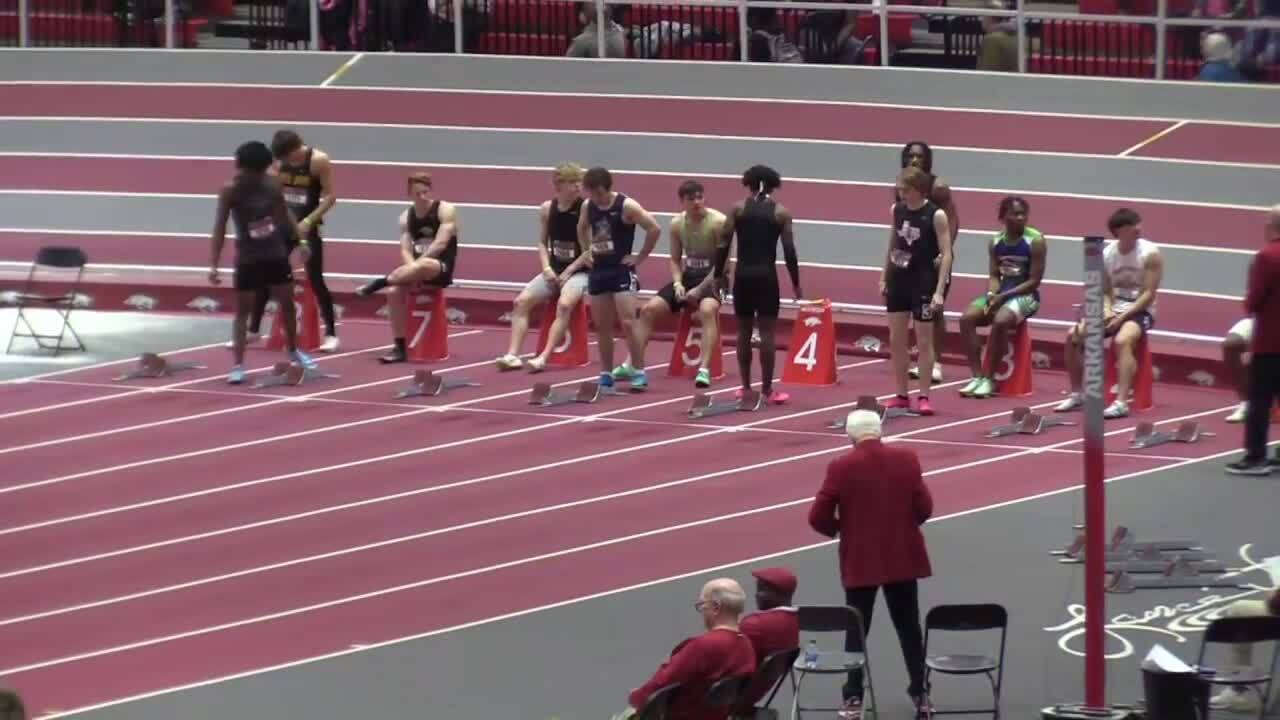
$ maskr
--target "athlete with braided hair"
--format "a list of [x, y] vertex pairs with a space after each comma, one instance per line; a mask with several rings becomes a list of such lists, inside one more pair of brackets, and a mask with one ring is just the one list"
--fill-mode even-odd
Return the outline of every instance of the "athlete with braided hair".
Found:
[[750, 191], [748, 197], [735, 205], [726, 218], [717, 261], [717, 274], [723, 278], [735, 235], [739, 244], [734, 271], [733, 304], [738, 323], [737, 356], [742, 385], [737, 394], [738, 398], [751, 387], [751, 337], [757, 323], [760, 331], [760, 360], [762, 376], [762, 394], [770, 403], [781, 404], [790, 399], [787, 394], [772, 388], [776, 349], [775, 328], [780, 306], [780, 292], [776, 267], [778, 242], [782, 244], [795, 298], [801, 299], [798, 257], [795, 249], [792, 213], [770, 196], [783, 182], [775, 168], [757, 164], [744, 172], [741, 183]]

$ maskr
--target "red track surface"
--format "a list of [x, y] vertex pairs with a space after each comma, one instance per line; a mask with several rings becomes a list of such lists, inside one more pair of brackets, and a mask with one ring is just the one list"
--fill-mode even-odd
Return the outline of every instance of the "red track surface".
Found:
[[[145, 244], [128, 236], [75, 236], [74, 242], [84, 248], [94, 263], [173, 265], [201, 268], [207, 260], [207, 243], [194, 238], [145, 238]], [[1243, 312], [1240, 301], [1166, 293], [1161, 296], [1157, 311], [1158, 329], [1220, 337]], [[883, 302], [876, 287], [878, 271], [806, 266], [803, 272], [804, 289], [810, 297], [826, 297], [841, 302], [881, 306]], [[459, 279], [526, 283], [536, 270], [536, 260], [530, 251], [518, 249], [467, 248], [459, 257], [458, 274]], [[361, 243], [330, 243], [326, 245], [326, 266], [345, 273], [374, 276], [385, 274], [388, 258], [394, 258], [394, 247]], [[1078, 286], [1043, 285], [1040, 318], [1072, 322], [1077, 316], [1071, 305], [1080, 301]], [[30, 260], [36, 248], [56, 240], [58, 235], [0, 233], [5, 248], [0, 251], [1, 260]], [[954, 310], [986, 291], [986, 281], [974, 278], [954, 278], [950, 306]], [[640, 267], [641, 288], [656, 289], [671, 280], [666, 263], [655, 257]]]
[[1138, 151], [1133, 154], [1140, 157], [1154, 157], [1221, 162], [1280, 164], [1280, 127], [1256, 127], [1194, 123], [1181, 127]]
[[[213, 196], [228, 176], [228, 161], [191, 160], [40, 157], [8, 157], [0, 167], [0, 189], [33, 189], [151, 193], [195, 193]], [[1260, 211], [1135, 201], [1125, 202], [1143, 214], [1145, 235], [1160, 243], [1204, 245], [1255, 250]], [[886, 224], [890, 187], [788, 181], [776, 195], [801, 219]], [[437, 193], [453, 202], [537, 205], [551, 196], [547, 171], [432, 168]], [[1033, 205], [1032, 224], [1051, 234], [1074, 236], [1107, 234], [1106, 221], [1117, 201], [1023, 193]], [[417, 167], [339, 163], [344, 198], [404, 201], [404, 177]], [[617, 173], [614, 184], [653, 211], [678, 212], [674, 189], [683, 178]], [[964, 229], [997, 230], [996, 211], [1003, 194], [966, 191], [956, 193]], [[744, 193], [739, 181], [723, 178], [704, 178], [711, 204], [727, 207]]]
[[[450, 359], [436, 366], [483, 382], [437, 399], [391, 400], [412, 368], [380, 366], [372, 357], [386, 338], [382, 324], [346, 323], [343, 353], [321, 361], [342, 378], [266, 393], [222, 384], [228, 353], [220, 347], [179, 354], [210, 366], [162, 380], [111, 383], [124, 366], [87, 369], [0, 388], [0, 463], [19, 470], [0, 481], [5, 521], [0, 527], [1, 677], [25, 695], [34, 714], [89, 705], [424, 633], [816, 542], [803, 517], [825, 465], [848, 441], [822, 427], [864, 393], [890, 391], [887, 362], [848, 359], [837, 389], [794, 387], [792, 405], [694, 423], [682, 415], [694, 388], [655, 371], [651, 392], [544, 410], [525, 404], [531, 378], [521, 373], [498, 374], [489, 363], [506, 346], [506, 332], [453, 327]], [[10, 112], [51, 115], [231, 117], [232, 108], [262, 108], [276, 119], [475, 124], [518, 118], [525, 125], [691, 130], [685, 118], [719, 118], [724, 132], [763, 135], [786, 125], [802, 136], [892, 141], [927, 135], [933, 143], [1119, 152], [1165, 126], [1152, 123], [811, 106], [741, 103], [622, 101], [352, 91], [58, 86], [9, 88]], [[940, 516], [1077, 485], [1078, 432], [1069, 428], [995, 443], [980, 438], [1015, 405], [1054, 403], [1062, 377], [1041, 372], [1034, 398], [961, 401], [950, 386], [935, 390], [939, 416], [896, 420], [887, 430], [919, 450]], [[1111, 424], [1109, 475], [1147, 471], [1234, 448], [1239, 433], [1219, 420], [1234, 399], [1228, 392], [1161, 385], [1151, 414]], [[148, 191], [210, 193], [226, 166], [183, 162], [191, 187], [163, 161], [75, 163], [75, 171], [47, 162], [5, 163], [4, 186], [109, 189], [145, 174]], [[541, 199], [529, 174], [442, 170], [455, 198], [530, 204]], [[1138, 419], [1165, 420], [1196, 415], [1218, 436], [1139, 457], [1123, 447]], [[879, 223], [881, 189], [812, 185], [794, 196], [798, 213], [837, 212]], [[529, 274], [527, 253], [474, 250], [462, 275], [523, 281]], [[200, 243], [174, 237], [146, 241], [145, 262], [198, 263]], [[386, 186], [386, 198], [397, 198], [401, 168], [345, 167], [347, 188]], [[97, 262], [131, 262], [137, 249], [115, 237], [76, 236]], [[335, 243], [331, 265], [381, 271], [379, 247]], [[669, 208], [670, 181], [631, 176], [627, 186], [655, 197], [655, 209]], [[813, 270], [805, 287], [839, 296], [850, 275]], [[1057, 211], [1092, 224], [1106, 214], [1099, 206]], [[3, 247], [28, 259], [31, 239], [9, 234]], [[592, 377], [593, 367], [543, 376], [564, 383]], [[655, 342], [647, 362], [664, 366], [671, 346]], [[737, 196], [733, 182], [712, 181], [715, 196]], [[255, 351], [250, 362], [265, 370], [278, 356]], [[736, 383], [731, 374], [716, 386], [724, 392]]]
[[[278, 122], [335, 122], [643, 132], [707, 133], [711, 121], [718, 135], [900, 143], [910, 138], [929, 137], [933, 145], [1002, 149], [1117, 154], [1170, 126], [1160, 121], [1095, 119], [994, 113], [969, 113], [860, 106], [675, 99], [669, 100], [357, 90], [334, 88], [184, 87], [33, 85], [6, 87], [7, 115], [36, 116], [212, 119], [247, 119]], [[972, 122], [957, 122], [960, 115], [967, 115]]]
[[[0, 490], [7, 506], [0, 591], [9, 601], [0, 620], [0, 643], [8, 649], [0, 675], [28, 694], [36, 708], [78, 706], [428, 631], [817, 541], [802, 519], [825, 463], [847, 443], [821, 426], [862, 392], [887, 390], [886, 363], [864, 360], [844, 371], [838, 390], [795, 388], [792, 406], [698, 423], [683, 420], [691, 386], [656, 373], [652, 391], [544, 413], [524, 403], [529, 377], [486, 367], [506, 338], [498, 331], [455, 338], [447, 367], [484, 364], [464, 372], [485, 386], [456, 391], [444, 400], [459, 407], [442, 414], [420, 409], [429, 402], [389, 402], [408, 369], [382, 367], [358, 347], [380, 342], [380, 326], [348, 325], [349, 355], [323, 360], [342, 379], [278, 392], [285, 396], [321, 394], [309, 400], [250, 407], [276, 399], [221, 384], [224, 349], [189, 353], [211, 367], [173, 378], [182, 388], [93, 400], [94, 432], [219, 408], [227, 413], [95, 438], [76, 438], [64, 410], [35, 411], [28, 395], [33, 386], [57, 391], [63, 403], [77, 390], [88, 400], [117, 390], [98, 386], [117, 369], [88, 370], [3, 389], [1, 410], [26, 409], [24, 416], [0, 420], [5, 451], [27, 440], [9, 433], [27, 425], [55, 444], [20, 455], [29, 469]], [[911, 433], [921, 454], [942, 515], [1076, 484], [1076, 472], [1046, 473], [1038, 455], [1015, 455], [1015, 446], [1078, 448], [1071, 430], [992, 446], [976, 440], [996, 419], [971, 416], [1006, 413], [1014, 404], [1052, 402], [1059, 379], [1044, 373], [1038, 395], [1028, 400], [960, 401], [943, 389], [938, 417], [901, 420], [891, 431]], [[1231, 399], [1221, 392], [1162, 386], [1155, 420], [1225, 407]], [[1112, 474], [1157, 468], [1167, 459], [1113, 456]], [[1229, 431], [1185, 451], [1206, 455], [1230, 447], [1235, 439]], [[528, 596], [486, 592], [513, 582], [530, 583]], [[590, 368], [549, 375], [559, 383], [590, 376]], [[664, 363], [670, 346], [654, 345], [648, 362]], [[659, 535], [576, 550], [650, 531]], [[715, 533], [718, 549], [704, 550], [706, 533]], [[993, 476], [985, 465], [995, 461], [1008, 468]], [[106, 469], [128, 461], [148, 464], [112, 471]], [[727, 437], [724, 427], [757, 425]], [[681, 530], [663, 530], [690, 521], [706, 523]], [[226, 445], [257, 440], [232, 452]], [[588, 425], [577, 418], [605, 414]], [[259, 352], [262, 368], [275, 358]]]

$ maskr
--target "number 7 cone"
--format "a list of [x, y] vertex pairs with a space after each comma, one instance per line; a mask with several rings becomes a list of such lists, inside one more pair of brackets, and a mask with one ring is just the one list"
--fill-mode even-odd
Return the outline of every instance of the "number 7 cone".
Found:
[[802, 302], [793, 326], [787, 360], [784, 366], [782, 381], [788, 383], [827, 386], [838, 384], [836, 356], [835, 332], [832, 307], [829, 298], [811, 302]]

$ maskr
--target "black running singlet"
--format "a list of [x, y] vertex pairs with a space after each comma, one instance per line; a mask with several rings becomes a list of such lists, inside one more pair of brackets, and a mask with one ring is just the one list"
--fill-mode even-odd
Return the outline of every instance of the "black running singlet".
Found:
[[[419, 218], [413, 205], [409, 206], [407, 213], [408, 221], [408, 230], [412, 243], [412, 253], [415, 260], [423, 256], [429, 246], [434, 242], [436, 234], [441, 224], [439, 216], [439, 200], [434, 200], [428, 210], [425, 217]], [[451, 237], [448, 245], [443, 253], [437, 258], [445, 267], [447, 272], [452, 273], [455, 267], [459, 237], [456, 231]]]
[[[576, 198], [568, 210], [560, 210], [557, 199], [553, 198], [550, 202], [548, 221], [548, 250], [552, 269], [558, 275], [566, 270], [581, 255], [582, 250], [578, 240], [578, 225], [584, 199]], [[583, 267], [578, 271], [582, 272], [587, 269]]]
[[281, 197], [279, 185], [269, 177], [239, 177], [234, 181], [229, 198], [230, 211], [236, 234], [237, 263], [249, 263], [287, 259], [290, 233], [279, 205]]
[[923, 206], [915, 210], [910, 209], [904, 201], [894, 204], [893, 217], [895, 237], [890, 252], [890, 265], [900, 272], [919, 273], [936, 273], [934, 261], [941, 253], [933, 219], [940, 208], [931, 201], [926, 201]]
[[[309, 147], [301, 164], [293, 165], [281, 160], [277, 177], [282, 187], [286, 202], [299, 223], [318, 207], [322, 190], [320, 179], [311, 172], [311, 163], [314, 150]], [[323, 224], [321, 219], [316, 225]]]
[[777, 246], [783, 227], [776, 217], [776, 202], [767, 197], [763, 199], [751, 198], [746, 201], [740, 214], [734, 222], [734, 229], [738, 237], [738, 249], [735, 277], [776, 277]]

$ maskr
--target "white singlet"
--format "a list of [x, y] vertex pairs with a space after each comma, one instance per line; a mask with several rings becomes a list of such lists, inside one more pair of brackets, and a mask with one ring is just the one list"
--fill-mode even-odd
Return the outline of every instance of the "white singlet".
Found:
[[[1156, 243], [1139, 238], [1133, 251], [1128, 254], [1120, 254], [1118, 241], [1113, 241], [1105, 248], [1103, 258], [1105, 267], [1113, 292], [1113, 311], [1118, 314], [1129, 308], [1139, 297], [1143, 289], [1146, 277], [1146, 262], [1151, 255], [1159, 252]], [[1156, 314], [1156, 304], [1154, 301], [1146, 310], [1154, 318]]]

